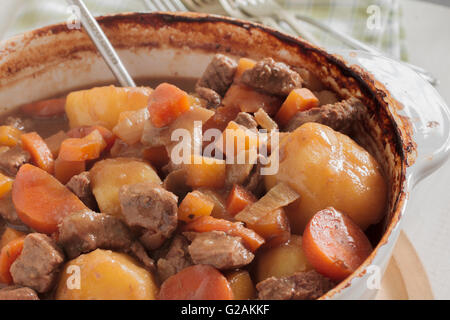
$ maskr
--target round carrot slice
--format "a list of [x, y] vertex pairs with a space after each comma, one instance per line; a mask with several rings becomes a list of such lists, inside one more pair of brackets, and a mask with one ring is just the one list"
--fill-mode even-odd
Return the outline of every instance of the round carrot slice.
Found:
[[306, 256], [310, 263], [318, 272], [327, 277], [337, 281], [343, 280], [359, 267], [362, 262], [368, 257], [372, 250], [372, 247], [367, 237], [357, 224], [352, 221], [348, 216], [330, 207], [315, 214], [308, 224], [303, 235], [303, 248]]
[[25, 236], [20, 237], [9, 242], [1, 249], [0, 254], [0, 282], [10, 285], [14, 282], [10, 273], [10, 267], [14, 262], [20, 255], [22, 251], [24, 243]]
[[233, 300], [233, 294], [228, 281], [220, 272], [211, 266], [207, 265], [195, 265], [184, 269], [178, 273], [168, 278], [162, 285], [160, 289], [159, 298], [161, 300]]
[[87, 211], [88, 209], [81, 200], [55, 178], [45, 171], [30, 164], [25, 164], [20, 167], [12, 188], [12, 199], [19, 218], [28, 226], [39, 232], [50, 234], [57, 230], [57, 226], [63, 217], [75, 212]]

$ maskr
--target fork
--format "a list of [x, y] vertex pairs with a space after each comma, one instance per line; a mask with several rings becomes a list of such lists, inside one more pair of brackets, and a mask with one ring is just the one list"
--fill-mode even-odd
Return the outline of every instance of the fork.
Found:
[[[323, 31], [331, 34], [347, 45], [354, 49], [366, 51], [376, 55], [385, 56], [382, 52], [352, 37], [338, 31], [332, 29], [326, 25], [310, 17], [298, 14], [287, 12], [286, 10], [273, 0], [219, 0], [221, 3], [226, 2], [232, 2], [241, 10], [250, 16], [254, 17], [263, 16], [274, 16], [280, 20], [280, 21], [285, 20], [293, 30], [295, 30], [300, 36], [298, 22], [300, 20], [316, 27]], [[437, 79], [426, 70], [418, 66], [403, 61], [399, 61], [421, 75], [427, 81], [434, 85], [437, 84]], [[305, 39], [313, 43], [315, 42], [305, 38]]]

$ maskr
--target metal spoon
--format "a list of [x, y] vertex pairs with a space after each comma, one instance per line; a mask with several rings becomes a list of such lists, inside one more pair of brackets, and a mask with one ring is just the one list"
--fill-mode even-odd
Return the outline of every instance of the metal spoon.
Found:
[[115, 50], [102, 30], [82, 0], [66, 0], [69, 4], [77, 6], [80, 11], [80, 20], [82, 25], [97, 48], [110, 69], [122, 87], [135, 87], [136, 85], [121, 61]]

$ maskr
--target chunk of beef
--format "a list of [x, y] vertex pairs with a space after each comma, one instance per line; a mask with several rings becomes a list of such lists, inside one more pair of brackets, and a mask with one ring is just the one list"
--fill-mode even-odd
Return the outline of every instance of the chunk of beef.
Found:
[[258, 298], [264, 300], [310, 300], [319, 298], [328, 291], [333, 288], [334, 284], [332, 281], [322, 276], [314, 270], [304, 272], [298, 272], [291, 276], [281, 278], [271, 277], [257, 284]]
[[60, 268], [64, 261], [64, 255], [62, 251], [52, 239], [46, 235], [37, 233], [31, 233], [25, 237], [23, 249], [20, 255], [11, 266], [10, 270], [14, 283], [31, 288], [41, 293], [51, 290], [57, 279]]
[[171, 135], [172, 131], [170, 130], [170, 126], [167, 126], [159, 128], [155, 127], [150, 121], [146, 121], [144, 126], [143, 133], [141, 139], [141, 143], [145, 146], [151, 147], [155, 147], [169, 145], [171, 142]]
[[157, 271], [161, 282], [165, 281], [169, 277], [177, 273], [188, 266], [192, 265], [192, 261], [189, 254], [188, 249], [189, 244], [187, 240], [184, 236], [180, 235], [176, 235], [173, 239], [171, 243], [165, 256], [158, 259], [157, 264]]
[[197, 83], [196, 87], [208, 88], [214, 91], [223, 97], [226, 92], [230, 86], [233, 80], [237, 67], [237, 63], [232, 59], [224, 55], [220, 54], [216, 54]]
[[212, 232], [196, 233], [185, 233], [188, 238], [193, 241], [188, 248], [192, 261], [196, 264], [206, 264], [211, 265], [218, 269], [224, 270], [237, 268], [250, 264], [254, 258], [254, 254], [244, 246], [242, 238], [229, 235], [222, 231], [210, 231]]
[[4, 172], [9, 175], [15, 176], [22, 165], [30, 161], [30, 154], [19, 146], [16, 146], [0, 154], [0, 169]]
[[361, 101], [355, 98], [350, 98], [350, 99], [339, 102], [338, 103], [325, 105], [318, 108], [314, 108], [295, 114], [284, 129], [286, 131], [293, 131], [305, 123], [310, 122], [317, 122], [329, 126], [335, 130], [347, 133], [350, 131], [355, 121], [358, 121], [365, 110], [365, 106], [361, 102]]
[[314, 94], [319, 100], [319, 106], [327, 105], [330, 104], [334, 104], [338, 102], [339, 102], [340, 99], [338, 98], [337, 94], [329, 90], [321, 90], [323, 91], [318, 91], [314, 92]]
[[13, 285], [15, 286], [11, 286], [0, 289], [0, 300], [39, 300], [39, 298], [34, 290], [30, 288], [17, 286]]
[[119, 218], [109, 215], [93, 212], [80, 212], [64, 217], [59, 226], [59, 235], [58, 242], [63, 248], [69, 258], [71, 259], [76, 257], [83, 253], [87, 253], [98, 248], [107, 249], [128, 253], [138, 259], [146, 268], [153, 269], [153, 261], [149, 258], [141, 244], [135, 240], [131, 232], [123, 222]]
[[89, 172], [86, 171], [72, 177], [66, 185], [66, 187], [73, 192], [76, 196], [82, 200], [85, 205], [93, 210], [97, 210], [97, 204], [94, 196], [91, 190], [90, 183], [90, 177]]
[[208, 108], [217, 108], [221, 103], [221, 97], [218, 93], [213, 90], [209, 88], [201, 87], [196, 87], [196, 92], [199, 96], [201, 98], [205, 100]]
[[257, 123], [254, 118], [253, 116], [248, 113], [244, 112], [240, 112], [234, 120], [237, 124], [241, 125], [251, 130], [256, 130], [257, 128]]
[[119, 192], [119, 197], [122, 213], [128, 226], [136, 231], [141, 241], [147, 249], [153, 250], [161, 246], [164, 241], [169, 238], [177, 226], [177, 204], [178, 200], [177, 196], [158, 185], [150, 182], [145, 182], [136, 184], [122, 186]]
[[287, 96], [293, 89], [302, 87], [302, 79], [298, 73], [292, 70], [285, 64], [280, 62], [276, 62], [271, 58], [266, 58], [256, 63], [256, 64], [253, 68], [245, 71], [242, 75], [241, 80], [244, 84], [271, 94], [282, 96]]
[[12, 194], [10, 190], [9, 192], [0, 198], [0, 216], [4, 219], [11, 224], [16, 225], [23, 225], [23, 223], [17, 214], [14, 205], [12, 201]]
[[135, 144], [130, 146], [122, 140], [120, 139], [116, 139], [110, 151], [110, 155], [114, 158], [121, 157], [138, 158], [142, 158], [142, 152], [143, 148], [142, 144], [138, 143]]

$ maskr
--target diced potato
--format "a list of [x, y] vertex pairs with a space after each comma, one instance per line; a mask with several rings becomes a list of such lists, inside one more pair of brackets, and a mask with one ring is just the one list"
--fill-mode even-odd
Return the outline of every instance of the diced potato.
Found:
[[234, 300], [247, 300], [254, 299], [256, 295], [256, 290], [252, 280], [248, 271], [244, 270], [237, 270], [225, 275], [228, 281], [233, 292]]
[[[292, 232], [301, 235], [306, 225], [313, 215], [324, 208], [331, 207], [348, 215], [364, 230], [370, 225], [379, 222], [382, 218], [385, 212], [387, 192], [386, 184], [377, 161], [365, 150], [350, 138], [326, 126], [316, 123], [306, 123], [280, 141], [279, 152], [280, 157], [278, 174], [265, 176], [265, 183], [268, 190], [280, 182], [285, 182], [300, 195], [300, 199], [285, 208], [290, 221]], [[269, 158], [275, 162], [274, 153]]]
[[140, 141], [143, 133], [145, 122], [149, 119], [150, 115], [147, 107], [139, 110], [133, 111], [124, 111], [119, 115], [119, 119], [117, 125], [113, 128], [113, 132], [121, 139], [130, 145], [134, 144]]
[[186, 195], [182, 201], [179, 207], [178, 212], [178, 219], [186, 222], [190, 222], [201, 216], [206, 216], [210, 215], [214, 207], [214, 203], [208, 196], [197, 190], [194, 190]]
[[4, 125], [0, 127], [0, 145], [3, 146], [13, 147], [17, 145], [20, 141], [20, 139], [22, 132], [18, 129], [12, 126]]
[[151, 89], [143, 87], [133, 88], [128, 88], [116, 87], [112, 86], [98, 87], [86, 90], [71, 92], [67, 97], [65, 109], [69, 122], [71, 128], [83, 126], [101, 125], [110, 130], [117, 124], [120, 114], [125, 111], [130, 111], [137, 110], [147, 107]]
[[236, 72], [234, 78], [234, 82], [238, 82], [245, 71], [251, 69], [255, 66], [256, 62], [255, 60], [247, 58], [240, 58], [238, 62], [238, 64]]
[[0, 249], [4, 247], [5, 245], [14, 240], [22, 237], [25, 236], [25, 233], [21, 232], [9, 227], [6, 227], [0, 239]]
[[186, 182], [190, 187], [195, 188], [205, 187], [216, 188], [220, 188], [224, 186], [226, 175], [226, 163], [224, 160], [220, 160], [212, 158], [208, 158], [197, 155], [192, 155], [191, 160], [189, 164], [185, 164], [186, 169]]
[[0, 198], [4, 196], [6, 194], [11, 191], [13, 182], [14, 180], [11, 178], [7, 176], [0, 173]]
[[152, 274], [143, 268], [133, 259], [127, 255], [106, 250], [98, 249], [90, 253], [81, 255], [75, 259], [68, 262], [62, 271], [61, 276], [56, 290], [55, 299], [60, 300], [155, 300], [158, 289]]
[[258, 135], [254, 132], [240, 125], [233, 121], [230, 121], [220, 137], [217, 142], [217, 148], [222, 151], [222, 153], [227, 155], [236, 157], [240, 152], [246, 151], [252, 149], [258, 150], [259, 139]]
[[119, 190], [121, 186], [131, 184], [142, 182], [153, 182], [161, 185], [161, 180], [153, 168], [145, 162], [130, 158], [112, 158], [98, 161], [90, 171], [91, 183], [91, 187], [100, 209], [102, 213], [110, 214], [116, 216], [121, 216], [121, 212], [119, 198]]
[[257, 282], [262, 281], [270, 277], [285, 277], [290, 276], [297, 272], [301, 272], [311, 270], [312, 267], [307, 260], [302, 247], [302, 238], [299, 236], [292, 235], [289, 242], [276, 247], [274, 247], [260, 253], [257, 258], [255, 269]]

